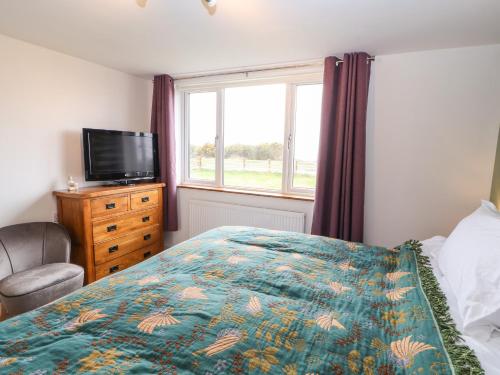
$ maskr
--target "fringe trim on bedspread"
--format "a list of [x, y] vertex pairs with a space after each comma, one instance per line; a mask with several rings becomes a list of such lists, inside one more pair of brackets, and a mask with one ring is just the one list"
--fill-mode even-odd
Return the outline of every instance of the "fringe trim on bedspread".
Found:
[[455, 324], [450, 314], [448, 305], [444, 294], [441, 290], [438, 282], [434, 274], [428, 257], [422, 254], [422, 245], [419, 241], [411, 240], [404, 243], [405, 246], [409, 246], [416, 254], [418, 272], [420, 277], [421, 284], [428, 299], [435, 318], [439, 327], [445, 348], [449, 355], [457, 375], [484, 375], [485, 373], [478, 359], [473, 351], [465, 345], [460, 333], [457, 329]]

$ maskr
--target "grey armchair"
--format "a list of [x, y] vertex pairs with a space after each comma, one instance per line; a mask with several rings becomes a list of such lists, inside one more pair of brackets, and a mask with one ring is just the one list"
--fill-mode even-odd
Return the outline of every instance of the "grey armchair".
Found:
[[79, 266], [69, 263], [71, 247], [71, 240], [65, 228], [59, 224], [51, 223], [27, 223], [0, 228], [0, 301], [6, 317], [11, 317], [18, 314], [29, 311], [53, 301], [81, 287], [83, 284], [84, 270]]

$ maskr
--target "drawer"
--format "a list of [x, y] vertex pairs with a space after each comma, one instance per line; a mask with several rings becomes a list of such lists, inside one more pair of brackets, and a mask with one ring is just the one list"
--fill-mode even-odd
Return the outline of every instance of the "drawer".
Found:
[[146, 210], [139, 212], [122, 215], [115, 218], [111, 218], [104, 220], [97, 221], [93, 223], [93, 235], [94, 243], [98, 243], [115, 238], [120, 237], [133, 231], [139, 230], [150, 226], [158, 224], [158, 216], [159, 212], [157, 208], [154, 209]]
[[90, 203], [91, 207], [91, 214], [92, 218], [94, 218], [106, 216], [127, 211], [129, 206], [129, 198], [128, 194], [126, 195], [117, 195], [101, 198], [92, 199]]
[[95, 264], [98, 265], [117, 258], [134, 251], [158, 242], [160, 238], [160, 233], [159, 226], [155, 225], [122, 237], [103, 242], [94, 246]]
[[117, 272], [121, 271], [138, 263], [153, 256], [161, 251], [161, 247], [159, 243], [156, 243], [145, 248], [138, 250], [102, 264], [95, 267], [96, 276], [96, 280]]
[[152, 206], [156, 206], [158, 203], [158, 189], [150, 190], [134, 193], [130, 194], [131, 205], [131, 209], [133, 210], [146, 208]]

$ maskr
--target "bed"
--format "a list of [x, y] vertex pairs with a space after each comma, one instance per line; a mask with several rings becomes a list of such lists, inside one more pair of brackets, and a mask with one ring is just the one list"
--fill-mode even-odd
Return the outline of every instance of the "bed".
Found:
[[483, 370], [473, 352], [457, 339], [459, 335], [449, 317], [442, 293], [436, 288], [437, 282], [418, 242], [411, 241], [393, 250], [309, 235], [243, 227], [223, 227], [208, 232], [167, 250], [143, 263], [94, 283], [58, 301], [0, 324], [0, 373], [44, 374], [83, 373], [246, 374], [482, 374]]

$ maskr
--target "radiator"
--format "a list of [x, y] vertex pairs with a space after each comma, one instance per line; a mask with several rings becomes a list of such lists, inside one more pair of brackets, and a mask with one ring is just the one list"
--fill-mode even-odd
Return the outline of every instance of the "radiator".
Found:
[[220, 226], [249, 226], [270, 229], [291, 231], [304, 233], [305, 227], [305, 214], [303, 213], [254, 207], [199, 200], [189, 200], [189, 236], [191, 237]]

